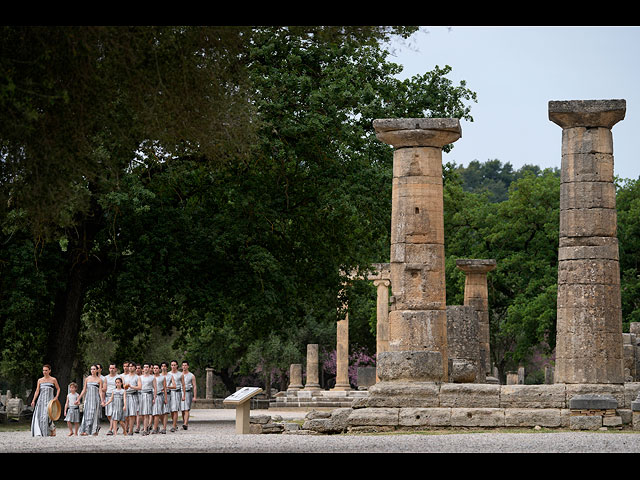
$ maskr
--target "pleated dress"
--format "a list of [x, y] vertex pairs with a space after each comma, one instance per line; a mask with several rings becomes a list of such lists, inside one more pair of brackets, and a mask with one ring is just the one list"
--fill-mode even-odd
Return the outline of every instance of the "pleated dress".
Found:
[[170, 390], [169, 401], [169, 412], [177, 412], [181, 411], [182, 389], [182, 381], [181, 383], [182, 376], [182, 372], [178, 372], [174, 373], [169, 371], [169, 375], [173, 377], [177, 388]]
[[74, 423], [79, 423], [81, 420], [79, 405], [76, 405], [75, 403], [79, 395], [78, 393], [69, 393], [67, 396], [68, 400], [67, 413], [63, 421]]
[[144, 376], [144, 375], [140, 377], [141, 381], [140, 400], [140, 404], [139, 415], [153, 415], [153, 382], [154, 378], [152, 375]]
[[99, 424], [101, 407], [100, 402], [99, 383], [95, 382], [87, 382], [87, 390], [84, 402], [83, 414], [81, 423], [79, 429], [79, 433], [84, 433], [92, 435], [98, 432], [99, 428]]
[[124, 421], [125, 417], [124, 406], [124, 401], [126, 393], [124, 389], [114, 389], [112, 393], [113, 401], [107, 406], [112, 406], [111, 411], [111, 419], [115, 421]]
[[33, 414], [31, 425], [31, 432], [32, 436], [50, 436], [51, 431], [55, 429], [55, 424], [49, 417], [47, 408], [49, 403], [54, 397], [54, 384], [51, 382], [42, 382], [40, 385], [40, 390]]
[[[139, 413], [140, 394], [138, 390], [130, 388], [126, 390], [127, 400], [127, 408], [125, 416], [130, 417], [136, 417]], [[135, 374], [132, 374], [124, 376], [124, 383], [130, 386], [138, 386], [139, 376]]]
[[156, 381], [156, 396], [154, 404], [153, 402], [152, 415], [161, 415], [164, 413], [165, 401], [164, 402], [165, 395], [164, 390], [166, 383], [166, 378], [160, 374], [159, 376], [155, 377]]

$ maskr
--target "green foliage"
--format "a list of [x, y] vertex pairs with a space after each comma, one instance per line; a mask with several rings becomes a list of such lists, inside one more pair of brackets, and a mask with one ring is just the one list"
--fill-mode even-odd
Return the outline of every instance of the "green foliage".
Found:
[[447, 264], [447, 304], [463, 304], [464, 275], [454, 267], [456, 258], [493, 258], [497, 260], [497, 268], [488, 274], [492, 360], [502, 370], [526, 361], [537, 346], [543, 345], [547, 354], [555, 347], [556, 286], [557, 282], [557, 248], [559, 213], [559, 177], [556, 171], [544, 170], [538, 174], [528, 171], [509, 185], [507, 200], [497, 203], [492, 201], [488, 193], [474, 193], [464, 191], [460, 182], [445, 182], [445, 233]]
[[621, 290], [623, 325], [624, 331], [628, 331], [628, 323], [640, 321], [640, 179], [633, 180], [629, 179], [624, 180], [616, 179], [617, 193], [616, 198], [619, 248], [621, 283]]

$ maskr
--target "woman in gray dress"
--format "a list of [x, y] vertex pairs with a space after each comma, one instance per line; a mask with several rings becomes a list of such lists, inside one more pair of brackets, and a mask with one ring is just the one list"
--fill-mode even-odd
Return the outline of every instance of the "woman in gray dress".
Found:
[[79, 401], [84, 398], [83, 418], [79, 429], [81, 437], [90, 434], [97, 435], [100, 428], [99, 421], [100, 410], [104, 402], [104, 392], [102, 388], [102, 380], [98, 374], [98, 369], [96, 365], [91, 365], [91, 375], [85, 378], [83, 389], [79, 397]]
[[143, 421], [143, 435], [148, 435], [151, 427], [151, 421], [153, 413], [153, 406], [156, 394], [156, 386], [155, 377], [151, 375], [149, 370], [150, 366], [146, 362], [143, 366], [143, 372], [140, 378], [141, 383], [140, 398], [140, 408], [139, 413]]
[[[60, 387], [56, 378], [50, 375], [51, 369], [50, 365], [44, 365], [42, 369], [44, 375], [37, 382], [37, 387], [32, 401], [31, 406], [35, 407], [32, 418], [31, 429], [32, 436], [56, 436], [56, 428], [53, 420], [49, 417], [48, 410], [48, 404], [53, 399], [58, 399], [60, 391]], [[54, 395], [54, 388], [56, 391]]]
[[[139, 412], [139, 401], [141, 386], [139, 377], [136, 373], [136, 363], [130, 362], [128, 366], [128, 374], [124, 376], [124, 387], [127, 393], [127, 408], [126, 412], [128, 431], [130, 435], [134, 433], [134, 425], [138, 420]], [[139, 433], [139, 427], [135, 432], [135, 433]]]
[[[161, 374], [160, 366], [156, 364], [153, 367], [155, 387], [155, 394], [152, 411], [153, 419], [153, 428], [151, 433], [159, 433], [159, 423], [162, 418], [163, 417], [167, 400], [166, 377]], [[163, 433], [166, 433], [166, 423], [165, 426]]]

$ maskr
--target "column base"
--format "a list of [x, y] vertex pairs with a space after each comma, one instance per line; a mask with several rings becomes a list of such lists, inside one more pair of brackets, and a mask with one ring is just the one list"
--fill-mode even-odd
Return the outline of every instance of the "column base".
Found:
[[391, 351], [389, 352], [381, 352], [378, 356], [377, 375], [381, 381], [408, 381], [431, 382], [442, 382], [447, 380], [444, 377], [444, 372], [441, 353], [436, 351]]
[[348, 391], [353, 390], [350, 384], [336, 384], [332, 389], [331, 387], [330, 391]]

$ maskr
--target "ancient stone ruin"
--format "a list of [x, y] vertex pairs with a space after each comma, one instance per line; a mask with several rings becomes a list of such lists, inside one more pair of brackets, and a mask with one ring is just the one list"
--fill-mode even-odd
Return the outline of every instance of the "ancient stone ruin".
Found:
[[[626, 116], [625, 100], [549, 101], [548, 119], [562, 127], [562, 141], [556, 356], [554, 383], [541, 385], [523, 385], [517, 375], [506, 385], [500, 385], [491, 374], [489, 338], [487, 274], [497, 266], [495, 260], [461, 259], [456, 264], [465, 274], [465, 300], [462, 306], [447, 306], [445, 294], [442, 174], [442, 147], [462, 137], [458, 119], [380, 119], [373, 122], [378, 139], [394, 147], [390, 262], [388, 279], [392, 292], [388, 310], [378, 304], [378, 382], [348, 407], [308, 415], [303, 429], [325, 433], [356, 431], [457, 427], [568, 427], [574, 429], [621, 428], [626, 425], [640, 430], [639, 367], [640, 325], [632, 325], [629, 335], [622, 332], [613, 160], [612, 127]], [[389, 286], [377, 278], [382, 291]]]

